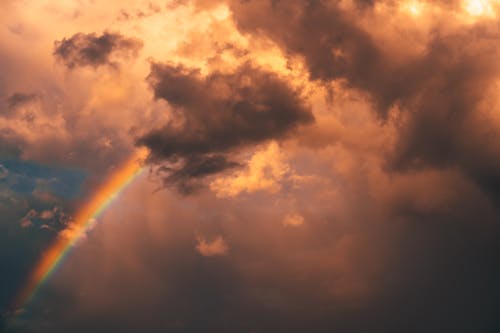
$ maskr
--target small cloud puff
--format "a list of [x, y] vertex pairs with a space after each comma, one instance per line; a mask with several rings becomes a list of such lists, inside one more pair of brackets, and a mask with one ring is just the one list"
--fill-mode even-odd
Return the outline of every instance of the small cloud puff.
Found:
[[75, 222], [70, 223], [67, 227], [59, 232], [58, 236], [62, 239], [64, 239], [73, 243], [73, 246], [78, 245], [83, 241], [87, 239], [88, 234], [95, 226], [98, 221], [94, 218], [90, 218], [87, 223], [82, 224]]
[[297, 213], [293, 213], [291, 214], [287, 214], [284, 218], [282, 222], [285, 227], [289, 227], [288, 226], [292, 227], [296, 227], [300, 226], [304, 224], [304, 217]]
[[209, 241], [200, 236], [196, 238], [198, 243], [196, 246], [196, 250], [203, 256], [215, 256], [226, 255], [229, 249], [228, 245], [222, 236], [218, 236], [213, 241]]

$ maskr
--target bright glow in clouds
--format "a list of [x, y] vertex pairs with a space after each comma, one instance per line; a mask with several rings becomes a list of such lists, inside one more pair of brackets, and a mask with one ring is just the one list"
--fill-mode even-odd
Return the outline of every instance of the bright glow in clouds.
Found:
[[[410, 326], [416, 331], [483, 332], [497, 325], [500, 242], [500, 135], [500, 85], [499, 0], [258, 1], [218, 0], [22, 0], [0, 0], [0, 154], [34, 165], [55, 167], [51, 177], [0, 165], [1, 251], [0, 328], [21, 333], [60, 332], [233, 332], [262, 330], [332, 332], [368, 332], [376, 316], [378, 332], [399, 332]], [[139, 161], [144, 153], [132, 154], [137, 144], [150, 148], [151, 176]], [[121, 40], [143, 47], [123, 58]], [[77, 197], [71, 185], [80, 184], [89, 190]], [[75, 169], [93, 176], [84, 182]], [[435, 316], [444, 310], [453, 316]], [[71, 52], [61, 49], [63, 40]], [[411, 311], [421, 309], [417, 319]]]
[[304, 219], [301, 215], [297, 213], [292, 213], [294, 214], [290, 214], [286, 215], [282, 222], [284, 226], [298, 227], [304, 224]]
[[421, 3], [417, 1], [411, 1], [407, 3], [406, 2], [405, 8], [410, 14], [414, 16], [418, 16], [421, 14], [422, 10], [422, 3]]
[[111, 176], [95, 193], [86, 204], [83, 205], [75, 215], [74, 220], [67, 229], [62, 231], [57, 239], [43, 254], [29, 277], [25, 286], [20, 293], [14, 303], [15, 308], [20, 308], [27, 305], [34, 296], [39, 288], [52, 274], [77, 242], [83, 237], [85, 237], [87, 231], [91, 229], [96, 222], [96, 218], [101, 215], [104, 211], [124, 188], [140, 175], [143, 170], [142, 161], [146, 155], [146, 150], [140, 150], [121, 167], [116, 170]]
[[248, 162], [248, 168], [231, 176], [218, 178], [210, 184], [211, 189], [216, 193], [218, 197], [233, 197], [243, 192], [252, 193], [258, 191], [267, 191], [273, 193], [279, 191], [281, 187], [280, 182], [291, 169], [287, 162], [285, 154], [281, 151], [279, 145], [275, 142], [271, 142], [265, 149], [257, 151]]
[[494, 13], [492, 4], [496, 2], [496, 3], [500, 2], [496, 0], [467, 0], [464, 4], [465, 9], [467, 13], [473, 16], [494, 16]]

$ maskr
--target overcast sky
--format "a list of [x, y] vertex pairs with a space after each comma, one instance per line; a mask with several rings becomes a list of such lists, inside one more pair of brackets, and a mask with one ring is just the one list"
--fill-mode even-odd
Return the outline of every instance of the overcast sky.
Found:
[[[274, 332], [441, 332], [500, 332], [500, 2], [495, 0], [127, 0], [1, 0], [0, 13], [0, 330], [17, 333], [71, 332]], [[13, 302], [44, 249], [71, 230], [77, 209], [139, 149], [147, 149], [143, 172], [113, 202], [84, 235], [31, 301], [17, 309]]]

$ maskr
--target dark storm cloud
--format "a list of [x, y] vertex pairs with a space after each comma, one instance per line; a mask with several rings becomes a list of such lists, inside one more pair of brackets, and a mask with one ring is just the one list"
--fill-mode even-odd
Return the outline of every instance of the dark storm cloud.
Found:
[[237, 167], [238, 163], [230, 161], [223, 155], [206, 155], [202, 156], [196, 155], [195, 155], [184, 158], [182, 167], [161, 166], [158, 170], [160, 175], [166, 175], [164, 179], [165, 185], [176, 184], [178, 189], [181, 193], [188, 194], [194, 191], [198, 186], [197, 180], [207, 176], [215, 174], [227, 169]]
[[285, 136], [298, 126], [313, 122], [313, 115], [302, 99], [299, 92], [293, 89], [277, 75], [248, 64], [242, 65], [230, 74], [215, 72], [203, 78], [198, 71], [167, 64], [153, 63], [148, 80], [154, 91], [155, 98], [167, 101], [174, 108], [173, 119], [167, 126], [146, 134], [138, 140], [138, 144], [147, 146], [151, 151], [150, 160], [154, 162], [165, 160], [173, 164], [168, 170], [171, 174], [165, 180], [184, 186], [192, 179], [196, 179], [219, 172], [236, 164], [229, 161], [227, 156], [230, 152], [242, 147]]
[[69, 38], [65, 38], [60, 41], [56, 41], [54, 53], [55, 57], [64, 63], [66, 67], [71, 69], [76, 67], [85, 66], [90, 66], [97, 67], [103, 65], [115, 65], [111, 58], [114, 54], [120, 57], [127, 57], [134, 56], [142, 46], [143, 44], [140, 40], [133, 38], [129, 38], [117, 33], [104, 32], [100, 37], [94, 33], [85, 34], [83, 33], [78, 33]]
[[383, 58], [379, 49], [369, 34], [360, 28], [354, 23], [350, 14], [343, 12], [334, 5], [323, 1], [250, 1], [246, 2], [232, 1], [231, 8], [238, 28], [244, 32], [263, 35], [271, 38], [289, 54], [299, 54], [304, 56], [311, 79], [328, 81], [341, 78], [346, 79], [348, 85], [362, 88], [373, 89], [377, 87], [377, 77], [383, 70]]
[[413, 167], [429, 166], [434, 167], [459, 167], [475, 181], [499, 203], [500, 197], [500, 156], [496, 153], [500, 148], [500, 139], [498, 129], [488, 120], [491, 104], [497, 96], [494, 91], [495, 82], [500, 72], [500, 67], [497, 60], [500, 55], [500, 30], [496, 26], [493, 33], [486, 31], [492, 27], [479, 25], [455, 35], [441, 38], [437, 36], [430, 44], [430, 49], [427, 55], [416, 68], [422, 75], [408, 77], [418, 84], [409, 87], [399, 99], [401, 105], [410, 111], [400, 133], [396, 151], [390, 162], [392, 167], [404, 170]]
[[[290, 55], [303, 55], [311, 79], [327, 82], [341, 78], [346, 85], [369, 93], [379, 113], [385, 118], [388, 108], [412, 89], [411, 85], [418, 85], [429, 70], [422, 73], [422, 65], [411, 63], [401, 67], [393, 62], [383, 45], [378, 45], [370, 33], [361, 28], [357, 22], [358, 11], [348, 12], [340, 9], [334, 2], [320, 1], [272, 1], [263, 0], [245, 2], [235, 1], [231, 2], [231, 8], [238, 28], [244, 32], [269, 37]], [[373, 1], [358, 1], [359, 7], [370, 7]]]
[[[500, 216], [498, 201], [490, 201], [500, 197], [498, 124], [489, 121], [487, 111], [495, 106], [498, 87], [493, 86], [498, 74], [498, 26], [487, 23], [464, 25], [451, 33], [433, 29], [421, 55], [399, 60], [373, 37], [380, 27], [356, 24], [359, 15], [369, 15], [377, 0], [355, 0], [354, 12], [345, 12], [335, 5], [339, 1], [231, 1], [229, 5], [240, 30], [249, 34], [270, 37], [289, 55], [302, 55], [312, 80], [325, 83], [338, 79], [369, 97], [381, 122], [391, 122], [388, 109], [397, 105], [401, 112], [396, 128], [395, 149], [387, 159], [387, 169], [381, 169], [379, 162], [385, 149], [343, 146], [340, 138], [327, 149], [291, 148], [297, 159], [289, 161], [298, 174], [319, 176], [320, 181], [294, 185], [272, 194], [259, 192], [225, 201], [203, 191], [198, 196], [182, 197], [168, 190], [151, 194], [154, 184], [125, 191], [80, 246], [46, 285], [21, 318], [28, 332], [289, 332], [418, 333], [422, 332], [493, 333], [500, 332], [500, 265]], [[150, 161], [161, 163], [159, 169], [167, 184], [174, 184], [184, 193], [192, 191], [202, 178], [235, 166], [231, 153], [243, 147], [294, 134], [294, 129], [313, 120], [299, 93], [276, 75], [246, 64], [229, 74], [216, 72], [206, 76], [184, 67], [153, 63], [148, 80], [157, 99], [167, 101], [173, 110], [170, 123], [139, 138], [138, 143], [151, 149]], [[8, 273], [0, 291], [0, 300], [12, 295], [26, 275], [19, 260], [39, 253], [40, 247], [24, 247], [34, 241], [10, 223], [8, 229], [0, 224], [0, 262]], [[225, 257], [203, 257], [196, 250], [196, 236], [222, 236], [229, 248]], [[283, 217], [296, 210], [305, 218], [302, 226], [282, 226]], [[65, 191], [74, 187], [67, 180], [52, 190]], [[9, 133], [0, 132], [0, 152], [5, 141]], [[4, 220], [14, 221], [15, 215], [0, 214]], [[375, 141], [370, 132], [359, 140]], [[356, 134], [357, 123], [345, 129]], [[456, 1], [442, 1], [448, 7]]]
[[[498, 63], [500, 32], [497, 23], [485, 22], [464, 26], [457, 31], [448, 33], [438, 25], [427, 42], [426, 51], [420, 55], [401, 60], [396, 58], [386, 45], [375, 42], [374, 36], [378, 32], [364, 30], [358, 22], [361, 16], [356, 10], [346, 12], [333, 3], [322, 1], [263, 1], [232, 1], [230, 5], [236, 22], [241, 31], [271, 38], [289, 54], [304, 56], [311, 79], [327, 82], [340, 79], [348, 86], [367, 94], [380, 118], [386, 121], [390, 107], [399, 106], [407, 115], [408, 119], [400, 128], [396, 151], [389, 159], [389, 167], [395, 170], [406, 170], [413, 167], [459, 167], [497, 200], [500, 200], [500, 156], [497, 152], [500, 148], [500, 140], [497, 129], [493, 128], [479, 113], [480, 103], [495, 97], [491, 90], [500, 72]], [[445, 1], [437, 4], [447, 8], [454, 3]]]

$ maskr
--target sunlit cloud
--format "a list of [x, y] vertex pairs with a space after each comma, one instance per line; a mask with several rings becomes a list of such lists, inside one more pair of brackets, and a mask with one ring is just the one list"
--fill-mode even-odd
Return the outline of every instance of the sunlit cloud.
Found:
[[499, 2], [495, 0], [465, 0], [464, 3], [464, 7], [468, 14], [472, 16], [487, 16], [491, 17], [495, 16], [495, 13], [493, 7], [495, 3], [498, 4]]
[[294, 214], [287, 214], [284, 218], [282, 222], [284, 226], [296, 227], [300, 226], [304, 224], [304, 219], [301, 215], [297, 213], [292, 213]]
[[196, 246], [196, 250], [203, 256], [208, 256], [206, 257], [215, 256], [227, 255], [229, 248], [222, 236], [218, 236], [211, 240], [207, 240], [199, 236], [197, 239], [198, 244]]
[[60, 332], [292, 332], [400, 332], [405, 331], [488, 332], [497, 327], [500, 238], [500, 98], [499, 0], [344, 0], [340, 1], [208, 0], [127, 0], [116, 2], [97, 0], [0, 0], [0, 161], [0, 326], [15, 333]]

